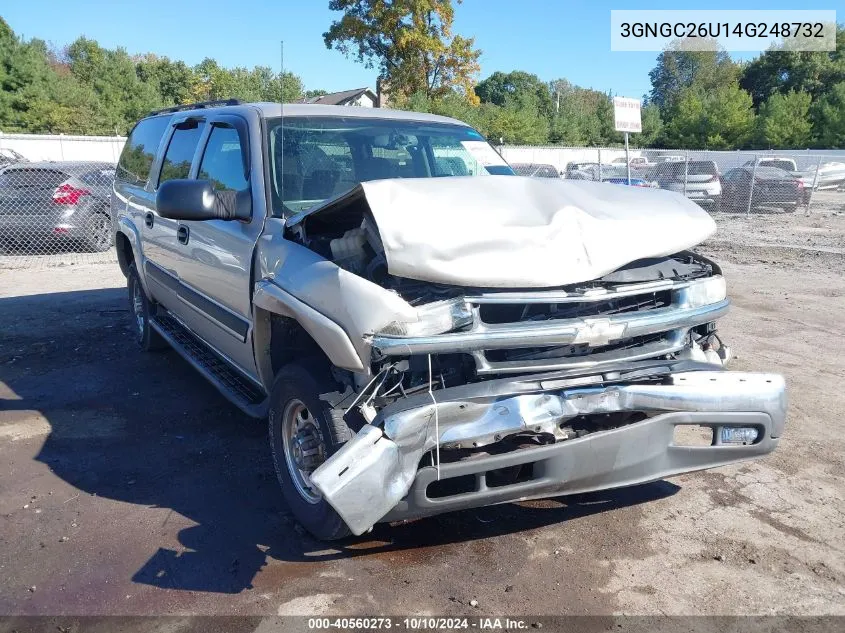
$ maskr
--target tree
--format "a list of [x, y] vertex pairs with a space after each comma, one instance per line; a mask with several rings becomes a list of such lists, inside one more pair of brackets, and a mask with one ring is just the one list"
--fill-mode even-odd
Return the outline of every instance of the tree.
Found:
[[641, 112], [642, 124], [642, 133], [636, 137], [636, 141], [639, 146], [646, 147], [654, 146], [660, 143], [663, 133], [663, 123], [659, 109], [656, 104], [650, 103], [645, 103], [642, 108]]
[[329, 10], [343, 12], [342, 18], [333, 22], [323, 37], [327, 48], [334, 48], [371, 68], [377, 67], [381, 78], [389, 84], [391, 97], [401, 102], [419, 92], [430, 98], [442, 97], [456, 89], [464, 93], [470, 102], [476, 99], [472, 89], [473, 78], [479, 70], [478, 59], [481, 52], [474, 48], [474, 39], [451, 34], [454, 12], [451, 0], [395, 0], [389, 3], [382, 0], [329, 0]]
[[194, 71], [182, 61], [172, 61], [166, 57], [159, 57], [153, 54], [148, 54], [136, 59], [136, 73], [141, 81], [154, 87], [160, 96], [163, 105], [173, 105], [189, 103], [191, 99], [191, 87], [194, 83]]
[[155, 86], [146, 83], [139, 79], [134, 62], [122, 47], [112, 50], [104, 49], [95, 41], [80, 37], [71, 44], [65, 51], [66, 62], [72, 75], [84, 86], [92, 90], [97, 96], [97, 106], [95, 110], [95, 119], [99, 128], [104, 132], [110, 134], [126, 134], [135, 122], [151, 110], [162, 104], [162, 99]]
[[319, 97], [328, 94], [327, 90], [319, 89], [312, 89], [305, 91], [304, 96], [309, 99]]
[[554, 113], [551, 119], [549, 138], [550, 142], [571, 145], [584, 145], [599, 146], [621, 141], [621, 136], [613, 130], [612, 105], [608, 94], [598, 91], [574, 86], [563, 78], [550, 83], [554, 101]]
[[707, 51], [667, 50], [659, 54], [655, 68], [649, 74], [652, 86], [650, 102], [656, 104], [664, 118], [685, 89], [696, 86], [705, 91], [711, 91], [731, 84], [739, 80], [740, 68], [725, 51]]
[[497, 71], [474, 87], [475, 93], [482, 103], [490, 103], [504, 107], [509, 100], [515, 99], [523, 103], [531, 102], [545, 117], [550, 117], [553, 112], [552, 100], [548, 85], [540, 80], [536, 75], [521, 71], [514, 71], [507, 73]]
[[785, 94], [774, 93], [760, 106], [758, 121], [758, 135], [760, 143], [771, 148], [806, 148], [811, 141], [812, 123], [809, 116], [811, 98], [810, 93], [791, 91]]
[[513, 102], [503, 106], [497, 106], [493, 104], [481, 104], [479, 115], [479, 126], [484, 134], [494, 143], [499, 143], [500, 139], [509, 144], [545, 144], [548, 139], [548, 121], [536, 111]]
[[845, 149], [845, 81], [832, 85], [825, 95], [821, 97], [815, 105], [813, 114], [816, 122], [818, 144], [822, 147], [832, 149]]
[[835, 51], [793, 51], [783, 47], [767, 51], [747, 64], [743, 70], [740, 85], [751, 93], [755, 106], [759, 106], [775, 93], [785, 94], [791, 91], [809, 93], [814, 99], [818, 99], [834, 84], [845, 80], [845, 27], [839, 26], [836, 32], [837, 47]]
[[253, 100], [294, 101], [301, 97], [304, 88], [299, 77], [289, 72], [280, 75], [267, 67], [225, 69], [211, 59], [206, 59], [194, 69], [181, 62], [150, 54], [131, 57], [122, 49], [104, 49], [96, 41], [81, 37], [60, 52], [53, 51], [41, 40], [22, 41], [0, 17], [0, 130], [37, 133], [106, 134], [125, 133], [137, 120], [156, 107], [206, 99], [236, 97]]
[[674, 147], [720, 149], [737, 149], [744, 146], [751, 138], [754, 122], [754, 114], [750, 95], [734, 83], [708, 92], [697, 86], [686, 88], [675, 98], [666, 118], [665, 131], [665, 143]]

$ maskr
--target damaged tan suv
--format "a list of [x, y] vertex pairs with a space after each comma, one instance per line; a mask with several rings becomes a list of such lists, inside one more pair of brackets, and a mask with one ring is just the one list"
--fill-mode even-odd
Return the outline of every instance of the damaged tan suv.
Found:
[[269, 419], [269, 436], [279, 482], [294, 516], [317, 537], [327, 540], [365, 532], [378, 522], [417, 518], [457, 509], [631, 485], [768, 454], [775, 448], [785, 426], [786, 388], [780, 375], [724, 371], [731, 354], [719, 337], [715, 321], [727, 312], [726, 283], [717, 264], [690, 250], [715, 231], [710, 215], [678, 193], [589, 182], [518, 177], [477, 131], [454, 119], [410, 112], [311, 105], [245, 104], [229, 101], [179, 107], [151, 114], [136, 125], [119, 160], [112, 201], [120, 266], [127, 277], [135, 332], [142, 349], [172, 346], [247, 415]]

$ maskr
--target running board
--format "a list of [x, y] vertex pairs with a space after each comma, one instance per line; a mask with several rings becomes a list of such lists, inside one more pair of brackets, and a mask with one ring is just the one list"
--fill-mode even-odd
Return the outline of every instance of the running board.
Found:
[[250, 417], [263, 418], [267, 416], [269, 407], [269, 399], [260, 387], [237, 370], [204, 342], [185, 327], [175, 318], [159, 307], [159, 313], [150, 319], [150, 323], [153, 329], [161, 335], [179, 354], [208, 380], [232, 403]]

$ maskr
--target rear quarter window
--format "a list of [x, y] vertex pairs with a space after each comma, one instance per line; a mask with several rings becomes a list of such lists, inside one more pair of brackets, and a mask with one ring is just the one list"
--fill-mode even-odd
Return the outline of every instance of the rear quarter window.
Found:
[[128, 138], [120, 157], [115, 176], [117, 180], [138, 186], [144, 186], [148, 179], [158, 146], [170, 120], [171, 116], [159, 116], [141, 120], [135, 127]]

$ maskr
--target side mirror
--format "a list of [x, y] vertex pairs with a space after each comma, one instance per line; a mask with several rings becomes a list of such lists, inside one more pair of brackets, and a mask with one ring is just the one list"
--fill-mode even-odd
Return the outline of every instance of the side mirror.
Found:
[[236, 191], [215, 191], [210, 180], [175, 179], [167, 181], [160, 186], [156, 196], [156, 210], [161, 217], [178, 220], [193, 220], [197, 221], [214, 219], [229, 220], [247, 220], [251, 218], [252, 207], [250, 190]]

